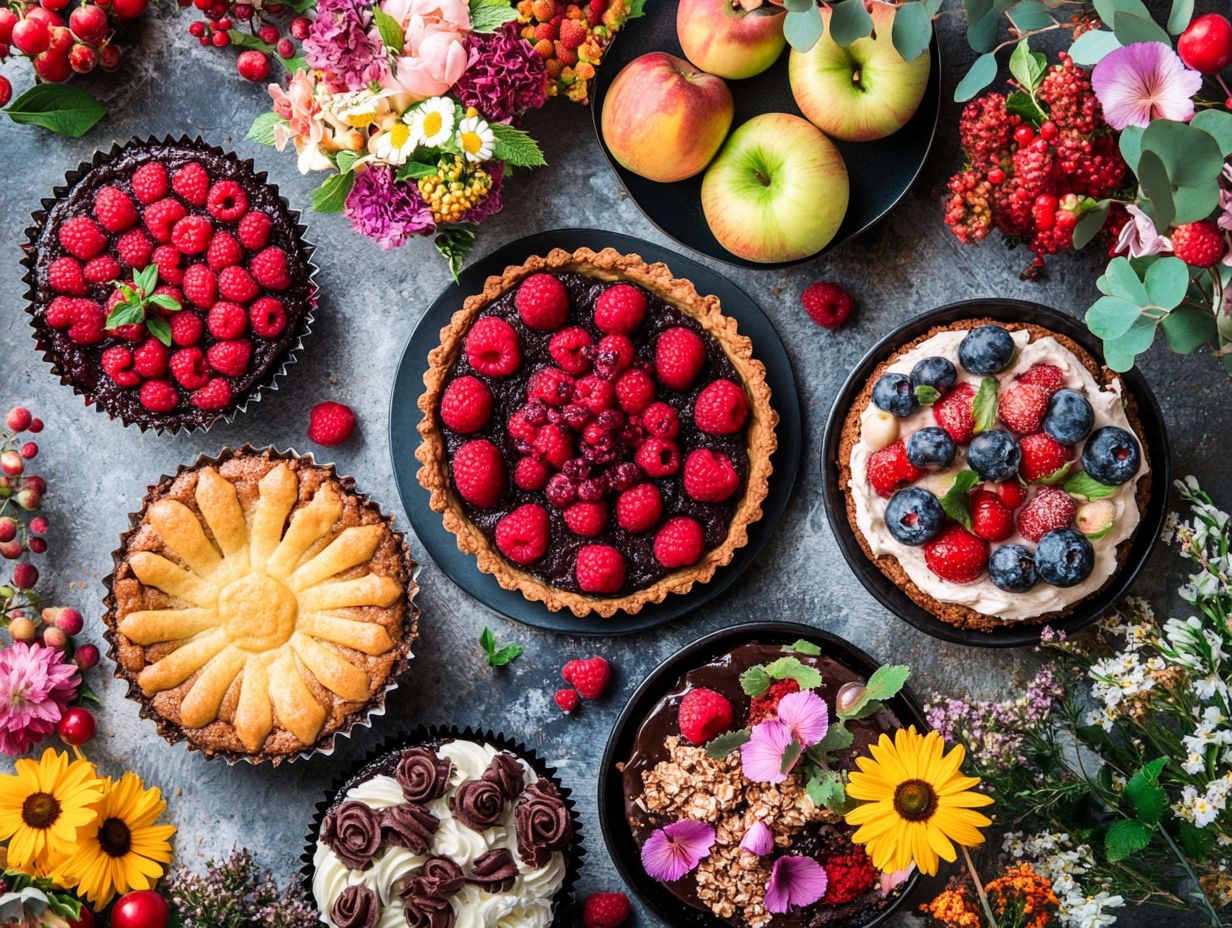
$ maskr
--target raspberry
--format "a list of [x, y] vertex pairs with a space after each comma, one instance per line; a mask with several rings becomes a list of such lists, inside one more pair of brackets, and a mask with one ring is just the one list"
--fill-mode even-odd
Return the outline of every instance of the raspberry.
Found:
[[232, 391], [229, 383], [223, 377], [216, 377], [209, 380], [206, 386], [193, 391], [190, 395], [190, 402], [198, 408], [211, 411], [223, 409], [231, 403]]
[[631, 341], [624, 335], [612, 334], [603, 337], [593, 350], [593, 361], [595, 372], [599, 377], [610, 378], [614, 377], [631, 366], [634, 355], [634, 349]]
[[655, 537], [653, 549], [655, 558], [664, 568], [673, 569], [695, 564], [703, 554], [705, 541], [702, 526], [694, 519], [684, 516], [677, 516], [667, 521]]
[[544, 490], [545, 497], [552, 506], [558, 509], [563, 509], [576, 499], [577, 487], [569, 477], [562, 473], [557, 473], [548, 480]]
[[222, 268], [218, 273], [217, 278], [219, 295], [224, 299], [240, 303], [247, 303], [258, 295], [260, 288], [246, 269], [236, 266]]
[[615, 390], [610, 382], [599, 378], [593, 375], [588, 375], [578, 380], [573, 391], [573, 400], [596, 415], [604, 411], [612, 408], [615, 400]]
[[590, 0], [587, 10], [587, 21], [592, 30], [602, 24], [604, 12], [608, 9], [608, 0]]
[[738, 385], [729, 379], [719, 379], [706, 386], [697, 398], [694, 409], [694, 420], [698, 428], [707, 433], [723, 435], [736, 433], [744, 426], [749, 410], [748, 402], [744, 390]]
[[555, 333], [549, 343], [549, 354], [558, 366], [569, 374], [576, 376], [586, 373], [591, 368], [591, 363], [584, 350], [592, 345], [593, 340], [587, 331], [579, 326], [570, 326]]
[[537, 457], [527, 456], [520, 459], [514, 469], [513, 480], [516, 486], [524, 490], [533, 492], [544, 488], [548, 480], [550, 472], [546, 466]]
[[455, 451], [453, 462], [453, 477], [456, 488], [464, 500], [481, 509], [493, 508], [505, 494], [505, 474], [504, 463], [498, 448], [486, 439], [475, 439], [464, 444]]
[[107, 239], [97, 224], [91, 219], [84, 217], [77, 217], [68, 220], [60, 226], [57, 236], [62, 247], [72, 255], [84, 261], [95, 257], [106, 247]]
[[[617, 928], [627, 920], [631, 913], [629, 901], [625, 894], [617, 892], [597, 892], [586, 897], [583, 908], [583, 928]], [[600, 0], [591, 0], [592, 8]]]
[[974, 436], [974, 419], [973, 404], [976, 390], [969, 384], [961, 383], [934, 404], [932, 410], [936, 423], [947, 432], [957, 444], [968, 444]]
[[558, 368], [546, 367], [538, 370], [530, 377], [527, 388], [529, 400], [537, 399], [552, 407], [561, 407], [573, 399], [574, 387], [573, 379]]
[[274, 290], [283, 290], [289, 287], [291, 282], [286, 253], [280, 247], [270, 245], [257, 254], [250, 262], [249, 269], [252, 275], [261, 286]]
[[635, 462], [642, 471], [652, 478], [661, 478], [671, 476], [679, 470], [681, 459], [678, 447], [674, 441], [653, 437], [646, 440], [637, 451], [634, 458]]
[[142, 269], [148, 265], [154, 246], [148, 236], [141, 229], [132, 229], [120, 236], [116, 242], [116, 253], [121, 263], [129, 268]]
[[620, 527], [632, 533], [643, 533], [657, 524], [662, 514], [662, 499], [659, 489], [652, 483], [643, 483], [621, 493], [616, 502], [616, 519]]
[[1050, 531], [1067, 527], [1073, 523], [1077, 510], [1076, 503], [1066, 492], [1056, 487], [1044, 486], [1027, 502], [1019, 512], [1017, 521], [1019, 532], [1030, 541], [1038, 543], [1042, 537]]
[[904, 442], [901, 439], [875, 452], [870, 456], [867, 467], [867, 478], [877, 494], [888, 499], [896, 491], [913, 483], [923, 475], [922, 471], [914, 467], [908, 459]]
[[576, 535], [583, 537], [596, 537], [603, 531], [606, 526], [608, 518], [608, 508], [606, 503], [579, 501], [568, 507], [563, 514], [564, 521], [570, 530]]
[[725, 454], [714, 452], [708, 449], [695, 449], [689, 453], [684, 465], [683, 485], [685, 492], [690, 498], [703, 502], [720, 502], [729, 498], [739, 489], [741, 481], [729, 457]]
[[578, 707], [580, 699], [576, 691], [571, 688], [564, 688], [556, 691], [554, 695], [554, 700], [557, 706], [565, 713], [570, 713]]
[[539, 427], [528, 421], [524, 410], [517, 410], [510, 417], [506, 426], [507, 431], [516, 441], [528, 443], [533, 441]]
[[653, 380], [644, 370], [634, 369], [622, 374], [615, 383], [615, 395], [618, 403], [623, 411], [629, 414], [641, 413], [654, 399], [656, 388]]
[[118, 279], [122, 272], [120, 264], [110, 255], [102, 254], [87, 262], [82, 272], [86, 281], [97, 284], [107, 283]]
[[104, 350], [100, 358], [100, 368], [118, 385], [125, 388], [136, 386], [140, 381], [140, 377], [132, 368], [132, 353], [129, 348], [122, 346], [113, 346]]
[[649, 434], [656, 437], [668, 439], [674, 439], [679, 432], [679, 421], [677, 413], [673, 408], [662, 402], [657, 402], [652, 404], [644, 410], [641, 417], [642, 425]]
[[640, 327], [645, 317], [647, 302], [645, 295], [639, 288], [627, 283], [617, 283], [607, 288], [599, 297], [595, 304], [594, 319], [596, 327], [606, 334], [616, 334], [629, 335]]
[[522, 321], [531, 329], [544, 332], [556, 330], [567, 321], [570, 307], [569, 295], [562, 282], [552, 274], [536, 273], [525, 279], [515, 292], [514, 302]]
[[850, 853], [833, 856], [823, 862], [827, 877], [826, 892], [821, 901], [826, 905], [838, 905], [852, 902], [874, 886], [878, 880], [878, 873], [868, 855], [862, 848], [854, 847]]
[[1049, 398], [1065, 386], [1065, 374], [1061, 369], [1049, 364], [1037, 363], [1018, 377], [1019, 383], [1030, 384], [1042, 389]]
[[273, 223], [271, 217], [263, 212], [256, 211], [246, 213], [240, 221], [237, 230], [237, 236], [241, 244], [251, 251], [256, 252], [265, 247], [268, 242]]
[[[609, 685], [611, 678], [611, 670], [609, 664], [603, 657], [597, 656], [582, 660], [571, 660], [564, 665], [561, 672], [562, 678], [573, 686], [584, 699], [591, 700], [599, 698]], [[587, 546], [591, 548], [600, 548], [604, 546]], [[579, 553], [579, 570], [581, 557]], [[623, 559], [621, 565], [623, 573]]]
[[288, 318], [286, 310], [282, 302], [274, 297], [266, 296], [256, 300], [249, 306], [249, 316], [254, 333], [263, 338], [274, 339], [284, 331], [288, 323]]
[[84, 296], [88, 291], [81, 264], [73, 257], [65, 256], [51, 262], [47, 269], [48, 285], [58, 293], [73, 296]]
[[1174, 230], [1171, 237], [1174, 255], [1190, 266], [1200, 268], [1207, 268], [1216, 265], [1227, 251], [1227, 245], [1222, 232], [1214, 221], [1208, 219], [1181, 225]]
[[156, 413], [165, 413], [175, 409], [179, 402], [179, 394], [176, 388], [170, 383], [164, 380], [148, 380], [142, 384], [139, 394], [139, 400], [146, 409]]
[[171, 231], [171, 243], [184, 254], [195, 255], [205, 251], [213, 234], [213, 227], [207, 218], [191, 215], [178, 220], [174, 225]]
[[212, 237], [207, 252], [207, 264], [213, 270], [217, 271], [240, 264], [245, 256], [240, 243], [228, 232], [218, 232]]
[[620, 552], [614, 548], [606, 545], [591, 544], [582, 547], [578, 552], [575, 569], [576, 580], [579, 587], [583, 592], [595, 594], [615, 594], [624, 586], [626, 575], [626, 567], [624, 559]]
[[827, 282], [815, 282], [805, 289], [801, 296], [801, 303], [809, 316], [816, 324], [829, 329], [837, 329], [846, 322], [852, 311], [853, 301], [847, 291], [835, 284]]
[[209, 372], [204, 353], [199, 348], [191, 347], [176, 351], [170, 358], [169, 367], [172, 375], [181, 386], [190, 391], [199, 389], [207, 384], [209, 379]]
[[190, 310], [182, 310], [171, 315], [169, 322], [171, 330], [171, 335], [173, 343], [180, 346], [189, 346], [197, 344], [200, 340], [204, 331], [204, 323], [198, 314]]
[[560, 42], [566, 49], [576, 50], [587, 40], [587, 29], [585, 25], [576, 20], [567, 19], [561, 22], [559, 32]]
[[1000, 393], [998, 401], [998, 416], [1013, 433], [1020, 436], [1032, 434], [1039, 431], [1048, 405], [1048, 395], [1043, 388], [1033, 384], [1019, 382]]
[[938, 577], [954, 583], [968, 583], [978, 578], [984, 571], [988, 557], [988, 546], [986, 542], [967, 531], [962, 525], [951, 523], [936, 537], [924, 546], [926, 564]]
[[243, 334], [247, 327], [247, 314], [242, 307], [230, 302], [220, 301], [214, 304], [207, 315], [207, 326], [210, 332], [217, 340], [228, 340], [236, 338]]
[[1006, 507], [995, 493], [982, 489], [974, 491], [971, 498], [972, 533], [988, 541], [1000, 541], [1009, 537], [1014, 532], [1014, 519], [1012, 511]]
[[137, 374], [144, 378], [150, 379], [162, 377], [166, 373], [169, 352], [168, 348], [155, 338], [150, 338], [133, 352], [133, 367]]
[[176, 171], [172, 178], [171, 185], [176, 194], [193, 206], [200, 207], [205, 205], [209, 187], [209, 177], [205, 168], [199, 162], [190, 162]]
[[751, 699], [748, 712], [748, 724], [752, 726], [777, 715], [779, 703], [783, 697], [791, 693], [800, 692], [800, 687], [797, 681], [790, 679], [774, 681], [766, 692]]
[[688, 691], [681, 701], [678, 710], [678, 725], [682, 736], [691, 743], [697, 745], [704, 744], [731, 728], [734, 718], [733, 706], [728, 699], [714, 690], [702, 687], [698, 687]]
[[452, 381], [442, 395], [440, 407], [441, 418], [446, 427], [461, 434], [470, 434], [481, 429], [490, 421], [493, 410], [493, 397], [487, 386], [477, 378], [470, 376], [465, 376]]
[[518, 335], [512, 327], [502, 319], [490, 316], [479, 319], [472, 327], [466, 338], [465, 347], [468, 363], [481, 374], [492, 377], [503, 377], [514, 373], [521, 366], [521, 356]]
[[168, 189], [168, 181], [166, 169], [161, 163], [151, 162], [142, 166], [135, 171], [131, 179], [131, 185], [135, 196], [143, 204], [150, 204], [166, 196]]
[[221, 180], [212, 185], [208, 192], [207, 207], [211, 215], [221, 222], [234, 222], [244, 217], [248, 209], [248, 199], [245, 190], [233, 180]]
[[49, 324], [58, 329], [67, 329], [67, 335], [75, 344], [82, 345], [96, 344], [105, 337], [105, 323], [106, 315], [98, 303], [87, 299], [62, 296], [54, 299], [48, 307], [46, 318]]
[[307, 434], [309, 439], [317, 444], [329, 447], [341, 445], [349, 438], [355, 428], [356, 418], [352, 410], [344, 404], [332, 401], [325, 401], [315, 405], [311, 411]]
[[661, 334], [656, 342], [656, 370], [660, 382], [674, 390], [688, 390], [705, 365], [705, 349], [698, 335], [689, 329], [682, 327], [671, 327]]
[[559, 470], [574, 454], [574, 445], [573, 438], [560, 426], [554, 423], [548, 423], [539, 429], [533, 441], [533, 447], [536, 453], [550, 465]]
[[146, 228], [155, 241], [166, 243], [170, 242], [173, 228], [179, 221], [187, 216], [187, 210], [179, 201], [171, 198], [165, 198], [146, 207], [143, 216], [143, 220]]
[[210, 367], [221, 374], [232, 377], [239, 377], [247, 370], [252, 354], [252, 343], [245, 339], [218, 342], [210, 346], [207, 352], [207, 357]]
[[543, 556], [547, 549], [550, 536], [550, 526], [548, 512], [540, 505], [529, 503], [517, 508], [503, 517], [496, 525], [495, 538], [498, 549], [514, 563], [525, 565], [533, 563]]
[[94, 214], [100, 225], [110, 232], [119, 233], [132, 226], [137, 220], [136, 208], [127, 195], [114, 186], [104, 186], [95, 193], [94, 202]]

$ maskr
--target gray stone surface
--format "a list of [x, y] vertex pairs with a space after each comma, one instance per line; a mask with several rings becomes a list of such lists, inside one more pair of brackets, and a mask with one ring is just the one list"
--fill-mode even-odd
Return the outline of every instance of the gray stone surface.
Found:
[[[791, 355], [803, 403], [806, 443], [797, 491], [773, 541], [753, 568], [716, 604], [654, 633], [602, 642], [538, 632], [487, 612], [425, 559], [420, 573], [423, 632], [406, 684], [391, 697], [388, 715], [326, 757], [277, 769], [210, 762], [160, 739], [104, 668], [91, 678], [106, 704], [90, 756], [109, 772], [127, 765], [165, 789], [178, 833], [177, 861], [192, 868], [238, 844], [253, 847], [262, 863], [288, 875], [296, 870], [310, 810], [332, 778], [387, 734], [421, 722], [494, 725], [531, 743], [557, 766], [580, 802], [589, 851], [581, 893], [620, 885], [598, 832], [594, 800], [597, 766], [608, 732], [628, 695], [651, 667], [703, 633], [750, 619], [792, 619], [835, 632], [882, 659], [911, 663], [917, 694], [943, 689], [984, 696], [1014, 692], [1031, 671], [1030, 653], [967, 649], [935, 641], [892, 617], [866, 593], [839, 555], [823, 511], [819, 458], [823, 422], [843, 377], [874, 340], [917, 313], [946, 302], [992, 295], [1036, 300], [1078, 314], [1092, 301], [1099, 256], [1054, 258], [1044, 281], [1024, 284], [1017, 276], [1029, 257], [992, 242], [978, 248], [960, 247], [943, 225], [937, 193], [957, 163], [957, 106], [947, 101], [971, 57], [957, 29], [962, 14], [942, 16], [945, 103], [935, 148], [917, 186], [886, 221], [833, 253], [793, 271], [725, 271], [771, 314]], [[323, 453], [406, 523], [394, 487], [385, 432], [390, 384], [401, 348], [425, 308], [448, 281], [447, 269], [426, 240], [387, 254], [352, 233], [343, 217], [305, 214], [321, 268], [322, 305], [308, 347], [280, 389], [229, 426], [198, 435], [159, 438], [109, 421], [56, 382], [34, 351], [21, 297], [19, 253], [27, 218], [67, 170], [96, 150], [136, 135], [195, 134], [254, 158], [296, 206], [305, 206], [317, 180], [297, 175], [293, 157], [241, 141], [252, 118], [268, 104], [264, 91], [235, 78], [232, 54], [197, 47], [182, 31], [185, 17], [163, 14], [145, 33], [139, 57], [122, 76], [98, 82], [112, 102], [113, 114], [85, 138], [72, 141], [6, 122], [0, 130], [0, 346], [0, 407], [24, 402], [47, 422], [37, 469], [48, 477], [52, 548], [38, 563], [56, 597], [86, 612], [89, 638], [99, 639], [102, 586], [116, 541], [149, 483], [202, 453], [248, 442], [309, 450], [305, 432], [309, 407], [327, 398], [347, 402], [362, 424], [348, 446]], [[527, 121], [552, 165], [508, 184], [505, 210], [482, 229], [480, 254], [524, 233], [569, 225], [622, 231], [669, 245], [626, 197], [601, 156], [586, 109], [558, 102]], [[1216, 491], [1232, 476], [1225, 450], [1232, 423], [1226, 378], [1209, 356], [1177, 359], [1157, 346], [1142, 363], [1170, 425], [1176, 473], [1193, 473]], [[564, 660], [601, 653], [616, 667], [615, 683], [604, 699], [564, 718], [551, 702]], [[819, 277], [843, 283], [858, 303], [854, 322], [835, 334], [814, 327], [797, 304], [800, 290]], [[1169, 553], [1158, 549], [1137, 590], [1164, 608], [1171, 603], [1181, 570]], [[487, 669], [476, 641], [484, 625], [526, 646], [526, 656], [498, 674]], [[3, 69], [21, 89], [28, 75], [11, 64]], [[644, 912], [637, 924], [658, 924]]]

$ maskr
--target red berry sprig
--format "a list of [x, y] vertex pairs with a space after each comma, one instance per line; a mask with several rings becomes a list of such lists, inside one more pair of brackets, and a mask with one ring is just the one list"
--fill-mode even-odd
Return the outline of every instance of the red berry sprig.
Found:
[[236, 60], [237, 73], [247, 81], [264, 82], [271, 76], [271, 59], [285, 62], [299, 55], [299, 43], [308, 37], [311, 21], [282, 3], [255, 4], [241, 0], [177, 0], [182, 7], [191, 6], [201, 12], [202, 18], [191, 23], [187, 30], [203, 47], [226, 48], [235, 46], [243, 48]]

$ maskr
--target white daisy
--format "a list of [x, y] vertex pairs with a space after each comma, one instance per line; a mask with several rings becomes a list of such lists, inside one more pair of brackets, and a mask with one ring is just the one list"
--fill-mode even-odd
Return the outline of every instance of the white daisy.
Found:
[[349, 126], [362, 128], [376, 121], [387, 104], [383, 98], [368, 89], [332, 95], [327, 104], [330, 113], [341, 122]]
[[433, 97], [423, 102], [403, 117], [411, 125], [412, 134], [418, 145], [435, 148], [445, 145], [452, 137], [455, 123], [455, 105], [452, 100], [444, 97]]
[[373, 153], [378, 160], [390, 165], [399, 166], [405, 163], [417, 147], [412, 128], [404, 122], [400, 121], [393, 124], [391, 128], [377, 136], [373, 143]]
[[471, 162], [482, 162], [492, 158], [495, 140], [494, 134], [489, 124], [477, 115], [468, 114], [459, 124], [457, 142], [467, 160]]

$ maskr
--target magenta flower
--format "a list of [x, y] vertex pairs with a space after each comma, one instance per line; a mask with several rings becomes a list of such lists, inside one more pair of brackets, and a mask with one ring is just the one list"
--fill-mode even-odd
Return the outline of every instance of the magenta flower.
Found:
[[324, 72], [333, 80], [342, 83], [348, 91], [364, 90], [370, 83], [382, 80], [388, 73], [388, 62], [382, 44], [371, 35], [371, 4], [356, 0], [319, 0], [316, 6], [316, 17], [303, 44], [305, 60], [310, 68]]
[[739, 845], [741, 849], [758, 856], [763, 856], [771, 851], [774, 846], [773, 832], [760, 820], [755, 822], [746, 832]]
[[505, 166], [503, 162], [492, 160], [483, 165], [484, 169], [488, 172], [492, 179], [492, 183], [487, 194], [475, 205], [465, 212], [459, 221], [463, 223], [480, 223], [500, 211], [502, 207], [502, 191]]
[[1094, 67], [1091, 78], [1092, 87], [1103, 108], [1105, 119], [1112, 128], [1119, 131], [1129, 126], [1146, 127], [1154, 118], [1188, 122], [1195, 113], [1193, 97], [1202, 87], [1202, 74], [1187, 68], [1170, 46], [1159, 41], [1129, 44], [1110, 53]]
[[760, 723], [752, 729], [750, 740], [741, 747], [742, 770], [745, 777], [755, 782], [781, 783], [787, 778], [787, 771], [783, 771], [783, 763], [787, 747], [793, 743], [794, 737], [790, 728], [777, 718]]
[[466, 70], [451, 90], [464, 106], [476, 108], [488, 121], [506, 122], [527, 110], [542, 107], [546, 101], [546, 63], [529, 42], [521, 37], [517, 23], [510, 22], [493, 34], [472, 33], [466, 40], [469, 62]]
[[53, 731], [70, 703], [76, 696], [81, 681], [77, 666], [64, 660], [63, 652], [36, 643], [30, 645], [18, 642], [0, 652], [0, 751], [9, 756], [24, 754]]
[[397, 182], [392, 169], [383, 165], [375, 165], [358, 174], [346, 201], [345, 213], [357, 233], [375, 239], [382, 249], [400, 247], [411, 237], [435, 230], [432, 213], [413, 182]]
[[707, 823], [683, 819], [655, 831], [644, 844], [641, 851], [641, 858], [645, 871], [654, 879], [670, 882], [678, 880], [697, 867], [701, 860], [709, 856], [710, 850], [716, 839], [715, 829]]
[[814, 858], [793, 855], [780, 857], [774, 864], [766, 887], [765, 904], [767, 911], [773, 914], [785, 914], [795, 907], [810, 905], [818, 901], [825, 895], [828, 883], [827, 873]]
[[779, 718], [789, 729], [796, 740], [806, 749], [820, 741], [825, 735], [828, 729], [828, 708], [824, 701], [814, 692], [806, 690], [788, 694], [780, 700], [777, 713]]

